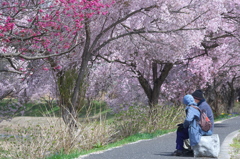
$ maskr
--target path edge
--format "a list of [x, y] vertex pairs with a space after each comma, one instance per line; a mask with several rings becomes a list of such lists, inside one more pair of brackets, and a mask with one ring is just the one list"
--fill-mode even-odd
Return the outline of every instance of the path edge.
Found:
[[240, 134], [240, 129], [238, 130], [237, 130], [227, 135], [224, 140], [221, 146], [221, 150], [219, 154], [218, 159], [230, 159], [231, 157], [231, 153], [232, 149], [230, 145], [231, 144], [233, 143], [233, 139], [236, 137], [237, 137], [238, 134]]

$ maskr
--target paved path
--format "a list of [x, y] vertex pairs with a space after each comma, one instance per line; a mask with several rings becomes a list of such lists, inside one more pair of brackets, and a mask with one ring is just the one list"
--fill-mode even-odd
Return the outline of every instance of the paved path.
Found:
[[[171, 154], [175, 149], [176, 132], [174, 132], [149, 140], [145, 140], [138, 142], [126, 145], [108, 150], [102, 152], [98, 152], [93, 154], [82, 156], [81, 156], [77, 159], [176, 159], [183, 158], [192, 159], [195, 157], [179, 157], [171, 156]], [[225, 145], [225, 149], [227, 144], [223, 143], [228, 143], [240, 128], [240, 116], [239, 116], [224, 121], [215, 123], [214, 133], [219, 135], [220, 141], [221, 143], [221, 147]], [[220, 155], [221, 153], [222, 158], [217, 158], [220, 159], [228, 159], [228, 152], [225, 151], [221, 149]], [[236, 132], [232, 135], [230, 135], [234, 132]]]

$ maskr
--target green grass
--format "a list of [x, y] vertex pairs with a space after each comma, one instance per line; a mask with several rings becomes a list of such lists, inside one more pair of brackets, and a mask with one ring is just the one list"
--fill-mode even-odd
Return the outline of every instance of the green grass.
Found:
[[60, 153], [53, 156], [48, 157], [47, 159], [71, 159], [79, 157], [80, 154], [77, 152], [76, 153], [66, 154]]
[[[55, 101], [45, 102], [47, 101], [42, 101], [35, 103], [31, 102], [24, 104], [25, 108], [24, 116], [32, 116], [36, 117], [51, 116], [55, 116], [59, 117], [60, 115], [60, 109]], [[107, 119], [111, 119], [114, 115], [111, 110], [107, 107], [106, 103], [97, 101], [93, 101], [90, 105], [86, 106], [85, 105], [79, 113], [79, 119], [88, 117], [91, 118], [96, 118], [101, 115], [101, 116], [105, 116]], [[0, 101], [0, 106], [1, 108], [5, 107], [4, 108], [10, 103], [17, 102], [17, 100], [13, 99], [5, 99]], [[16, 114], [16, 116], [20, 116], [20, 114]]]
[[[44, 115], [42, 114], [49, 115], [54, 115], [59, 116], [60, 114], [60, 110], [56, 103], [56, 102], [47, 103], [46, 101], [41, 101], [39, 102], [31, 102], [24, 104], [24, 116], [30, 116], [41, 117]], [[17, 100], [15, 99], [2, 99], [4, 100], [0, 100], [0, 107], [3, 108], [7, 108], [8, 105], [11, 105], [17, 102]], [[20, 113], [16, 113], [15, 116], [21, 116], [21, 114]]]
[[233, 140], [233, 144], [231, 144], [231, 146], [239, 150], [238, 151], [239, 153], [240, 149], [240, 137], [235, 138]]
[[50, 105], [46, 103], [43, 102], [39, 103], [29, 103], [25, 104], [26, 108], [24, 115], [25, 116], [29, 116], [42, 117], [43, 115], [44, 113], [44, 115], [53, 116], [53, 115], [56, 116], [60, 116], [60, 108], [56, 105], [58, 104], [54, 103], [51, 105]]
[[226, 119], [228, 119], [232, 117], [239, 116], [239, 114], [234, 113], [236, 114], [232, 114], [222, 113], [222, 114], [215, 118], [214, 121], [217, 122], [215, 121], [220, 121]]
[[[8, 152], [4, 150], [0, 148], [0, 153], [5, 153]], [[3, 159], [8, 159], [6, 157], [4, 158], [0, 158]]]
[[233, 139], [233, 143], [229, 145], [233, 148], [233, 151], [231, 153], [231, 159], [239, 158], [235, 156], [238, 155], [240, 152], [240, 135], [239, 135]]
[[0, 107], [5, 107], [9, 102], [9, 100], [3, 99], [5, 100], [0, 100]]
[[108, 119], [112, 119], [110, 118], [114, 117], [114, 114], [113, 114], [111, 109], [106, 106], [108, 105], [104, 102], [96, 101], [92, 101], [90, 105], [87, 105], [83, 107], [79, 113], [79, 118], [84, 118], [88, 117], [91, 118], [95, 118], [93, 117], [98, 118], [101, 114], [101, 116], [105, 116], [107, 120]]

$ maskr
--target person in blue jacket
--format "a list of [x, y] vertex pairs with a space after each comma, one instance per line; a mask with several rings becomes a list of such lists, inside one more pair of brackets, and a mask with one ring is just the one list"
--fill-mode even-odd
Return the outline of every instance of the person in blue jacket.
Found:
[[190, 105], [197, 106], [197, 104], [194, 99], [192, 95], [188, 94], [189, 95], [185, 95], [183, 99], [183, 102], [186, 106], [185, 110], [186, 112], [186, 117], [183, 124], [180, 124], [178, 125], [179, 127], [177, 131], [176, 147], [176, 151], [174, 151], [173, 155], [176, 156], [180, 156], [184, 155], [190, 151], [185, 149], [184, 150], [183, 144], [184, 146], [184, 140], [189, 139], [190, 141], [190, 145], [191, 147], [194, 146], [198, 144], [202, 135], [211, 135], [211, 132], [208, 132], [212, 130], [210, 130], [207, 132], [203, 131], [198, 123], [198, 122], [200, 118], [200, 111]]

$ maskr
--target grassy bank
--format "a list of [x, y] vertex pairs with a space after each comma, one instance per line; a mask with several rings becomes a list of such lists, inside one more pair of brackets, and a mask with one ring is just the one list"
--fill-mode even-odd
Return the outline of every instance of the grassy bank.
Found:
[[[152, 139], [159, 136], [172, 132], [176, 131], [176, 129], [170, 129], [166, 130], [158, 130], [152, 133], [138, 133], [134, 135], [127, 137], [124, 139], [120, 141], [106, 145], [93, 148], [93, 149], [87, 151], [75, 152], [74, 152], [70, 154], [58, 154], [47, 158], [48, 159], [71, 159], [84, 155], [99, 151], [107, 150], [108, 149], [113, 148], [127, 144], [135, 142], [141, 140]], [[216, 117], [215, 121], [219, 121], [231, 118], [239, 115], [237, 114], [232, 114], [222, 113], [220, 116]], [[238, 152], [240, 151], [240, 142], [235, 144], [237, 145], [235, 146], [239, 147]], [[236, 139], [236, 141], [240, 141], [240, 137], [239, 135], [239, 140]]]
[[[2, 138], [0, 141], [0, 159], [20, 158], [33, 159], [31, 158], [62, 159], [72, 159], [82, 155], [88, 154], [93, 152], [106, 150], [112, 148], [145, 139], [150, 139], [171, 132], [175, 131], [177, 124], [184, 120], [185, 114], [183, 107], [161, 106], [156, 107], [155, 113], [150, 117], [148, 108], [143, 106], [137, 106], [131, 107], [127, 110], [116, 113], [111, 112], [107, 107], [105, 103], [98, 102], [94, 102], [87, 107], [83, 107], [82, 111], [79, 114], [79, 124], [77, 130], [70, 130], [63, 122], [59, 114], [59, 110], [54, 102], [43, 102], [26, 105], [29, 117], [32, 113], [34, 115], [29, 122], [20, 121], [20, 119], [16, 119], [19, 123], [14, 125], [16, 127], [6, 127], [1, 131], [10, 135], [10, 137]], [[223, 114], [216, 118], [216, 121], [226, 119], [235, 115], [231, 114]], [[38, 122], [44, 118], [44, 122], [40, 123]]]
[[[150, 117], [148, 107], [138, 106], [130, 107], [128, 110], [113, 114], [109, 108], [108, 110], [105, 103], [93, 102], [91, 108], [87, 107], [83, 108], [79, 115], [79, 121], [78, 130], [70, 130], [63, 122], [61, 118], [57, 115], [52, 116], [56, 110], [55, 105], [48, 105], [49, 103], [34, 104], [25, 106], [28, 108], [26, 112], [33, 113], [35, 117], [29, 117], [31, 120], [27, 122], [19, 118], [13, 121], [19, 122], [12, 127], [8, 123], [9, 127], [3, 126], [5, 127], [1, 132], [8, 134], [9, 138], [3, 138], [0, 142], [1, 143], [0, 154], [2, 158], [52, 158], [72, 158], [77, 155], [87, 154], [96, 151], [104, 150], [109, 148], [118, 146], [144, 139], [149, 139], [166, 133], [171, 131], [175, 128], [179, 121], [183, 120], [182, 115], [184, 111], [182, 107], [158, 106], [154, 112], [156, 113]], [[45, 123], [39, 121], [45, 119]], [[40, 114], [44, 115], [41, 120]], [[34, 120], [36, 122], [30, 122]]]
[[240, 134], [235, 138], [234, 137], [233, 142], [230, 146], [232, 147], [231, 158], [232, 159], [239, 159], [240, 157]]

